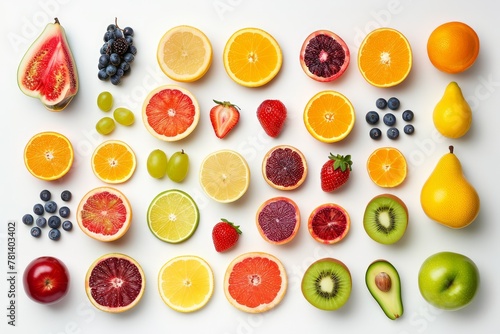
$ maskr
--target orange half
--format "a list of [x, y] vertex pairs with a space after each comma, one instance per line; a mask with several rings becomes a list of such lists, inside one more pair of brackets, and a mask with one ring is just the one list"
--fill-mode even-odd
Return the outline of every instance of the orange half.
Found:
[[34, 176], [42, 180], [57, 180], [66, 174], [70, 169], [72, 165], [74, 157], [74, 153], [73, 148], [69, 140], [62, 134], [55, 132], [43, 132], [37, 134], [31, 138], [25, 147], [24, 154], [24, 163], [29, 172]]
[[367, 169], [370, 179], [378, 186], [387, 188], [390, 187], [395, 187], [401, 184], [405, 179], [407, 175], [407, 163], [403, 154], [395, 148], [391, 147], [383, 147], [375, 150], [369, 157], [367, 163]]
[[113, 184], [122, 183], [130, 179], [134, 172], [136, 167], [136, 158], [134, 153], [130, 147], [124, 142], [116, 140], [109, 140], [104, 142], [95, 149], [92, 158], [92, 168], [95, 175], [104, 182]]
[[410, 44], [405, 36], [400, 32], [394, 29], [388, 28], [380, 28], [374, 30], [367, 35], [359, 48], [358, 57], [358, 66], [362, 75], [367, 82], [377, 87], [392, 87], [402, 82], [408, 75], [412, 67], [412, 52]]
[[223, 54], [223, 63], [226, 71], [230, 78], [239, 84], [248, 87], [258, 87], [266, 84], [270, 81], [277, 75], [281, 68], [282, 62], [282, 54], [280, 46], [274, 38], [264, 30], [256, 28], [244, 28], [237, 31], [230, 37], [225, 46]]
[[337, 142], [345, 138], [351, 131], [355, 122], [355, 112], [352, 104], [347, 97], [337, 91], [327, 90], [318, 93], [310, 99], [305, 108], [303, 118], [306, 128], [313, 137], [322, 142], [329, 143]]

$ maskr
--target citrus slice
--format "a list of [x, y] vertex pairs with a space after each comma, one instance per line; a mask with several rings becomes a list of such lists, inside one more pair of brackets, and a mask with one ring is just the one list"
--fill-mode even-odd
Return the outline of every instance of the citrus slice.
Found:
[[453, 74], [463, 72], [474, 64], [478, 56], [480, 48], [480, 43], [478, 35], [471, 27], [464, 23], [455, 21], [444, 23], [433, 30], [428, 39], [427, 44], [427, 51], [429, 59], [434, 66], [441, 71]]
[[190, 195], [183, 191], [176, 189], [171, 189], [159, 193], [152, 201], [149, 206], [147, 213], [147, 222], [151, 231], [156, 237], [165, 242], [172, 243], [180, 243], [190, 238], [197, 229], [199, 221], [199, 211], [197, 205]]
[[280, 46], [277, 42], [270, 34], [263, 30], [256, 28], [244, 28], [237, 31], [230, 37], [225, 46], [223, 54], [223, 61], [225, 69], [230, 78], [239, 84], [248, 87], [257, 87], [265, 85], [269, 82], [277, 75], [281, 68], [282, 62], [282, 54]]
[[270, 310], [280, 303], [286, 293], [287, 287], [287, 277], [285, 269], [280, 261], [273, 255], [261, 252], [249, 252], [239, 256], [232, 261], [227, 268], [224, 279], [224, 290], [226, 297], [231, 304], [238, 309], [250, 313], [261, 313]]
[[305, 108], [303, 118], [306, 128], [311, 135], [316, 139], [322, 142], [329, 143], [337, 142], [345, 138], [351, 131], [355, 122], [355, 113], [354, 108], [349, 99], [342, 94], [336, 91], [326, 90], [315, 94], [308, 102]]
[[395, 187], [401, 184], [405, 180], [407, 173], [407, 163], [405, 157], [398, 149], [391, 147], [383, 147], [375, 150], [369, 157], [367, 161], [367, 169], [370, 179], [377, 185], [381, 187]]
[[67, 174], [71, 167], [73, 162], [74, 156], [73, 148], [69, 140], [62, 134], [55, 132], [42, 132], [33, 136], [26, 145], [24, 151], [24, 163], [29, 172], [34, 176], [42, 180], [56, 180]]
[[129, 310], [138, 304], [144, 294], [145, 286], [145, 275], [143, 270], [136, 260], [126, 255], [118, 253], [110, 253], [100, 257], [92, 263], [87, 272], [85, 279], [85, 287], [86, 293], [90, 301], [97, 309], [112, 313], [120, 313]]
[[293, 146], [285, 145], [278, 145], [269, 150], [264, 157], [262, 165], [262, 170], [263, 176], [267, 183], [274, 188], [281, 190], [292, 190], [297, 188], [302, 185], [306, 178], [308, 170], [306, 160], [302, 152]]
[[125, 182], [131, 178], [135, 171], [136, 167], [136, 159], [135, 154], [129, 145], [119, 140], [109, 140], [102, 143], [95, 149], [91, 160], [93, 172], [101, 181], [112, 184], [116, 184]]
[[172, 28], [165, 33], [160, 40], [157, 50], [157, 60], [162, 71], [171, 79], [181, 82], [192, 82], [197, 80], [204, 76], [210, 67], [212, 60], [212, 46], [207, 36], [201, 31], [194, 27], [186, 25], [181, 25]]
[[315, 208], [311, 213], [308, 220], [308, 229], [312, 237], [319, 242], [326, 244], [333, 244], [342, 240], [347, 234], [350, 228], [350, 217], [346, 210], [338, 204], [330, 203], [325, 203]]
[[411, 47], [406, 37], [400, 32], [391, 28], [379, 28], [370, 32], [364, 39], [359, 47], [358, 56], [358, 66], [362, 75], [367, 82], [376, 87], [390, 87], [400, 84], [408, 75], [412, 67], [412, 52]]
[[198, 310], [205, 306], [211, 298], [214, 290], [214, 282], [213, 271], [207, 262], [198, 256], [188, 255], [176, 257], [166, 262], [159, 271], [158, 282], [158, 287], [161, 298], [168, 306], [177, 311], [186, 313]]
[[84, 233], [94, 239], [107, 242], [116, 240], [122, 237], [128, 230], [131, 224], [132, 214], [132, 209], [128, 200], [123, 193], [116, 189], [111, 187], [98, 187], [88, 192], [83, 197], [78, 205], [77, 214], [77, 221], [79, 226]]
[[192, 93], [186, 89], [173, 85], [165, 85], [156, 88], [149, 93], [144, 102], [142, 112], [143, 121], [147, 130], [155, 137], [164, 141], [178, 141], [188, 136], [196, 127], [199, 121], [200, 113], [199, 105], [196, 99]]
[[294, 238], [298, 231], [300, 224], [300, 214], [299, 209], [295, 202], [289, 198], [285, 197], [273, 197], [262, 203], [257, 211], [256, 218], [256, 222], [258, 230], [262, 237], [269, 243], [278, 245], [288, 243]]
[[332, 32], [327, 30], [319, 30], [312, 33], [307, 37], [302, 46], [300, 56], [300, 62], [303, 70], [309, 77], [317, 81], [323, 82], [327, 82], [335, 80], [343, 74], [347, 68], [350, 62], [350, 53], [346, 44], [339, 36]]
[[247, 163], [244, 157], [235, 151], [224, 149], [209, 154], [202, 162], [200, 168], [199, 178], [201, 186], [208, 196], [218, 202], [225, 203], [234, 202], [244, 195], [249, 186], [250, 180], [250, 171]]

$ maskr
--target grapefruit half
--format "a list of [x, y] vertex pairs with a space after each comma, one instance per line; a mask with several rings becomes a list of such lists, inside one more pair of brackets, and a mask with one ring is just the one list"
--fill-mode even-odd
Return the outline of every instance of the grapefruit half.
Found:
[[224, 291], [227, 299], [233, 306], [242, 311], [250, 313], [261, 313], [270, 310], [280, 303], [286, 293], [287, 285], [287, 276], [284, 268], [281, 262], [273, 255], [262, 252], [249, 252], [236, 257], [229, 265], [226, 271], [224, 279]]
[[132, 217], [132, 209], [130, 203], [123, 193], [116, 189], [111, 187], [98, 187], [88, 192], [80, 201], [77, 211], [77, 221], [79, 226], [84, 233], [94, 239], [107, 242], [116, 240], [122, 237], [128, 230], [130, 226]]
[[200, 116], [200, 110], [198, 102], [192, 93], [186, 89], [175, 85], [164, 85], [157, 88], [150, 92], [143, 103], [142, 116], [146, 129], [155, 137], [164, 141], [178, 141], [188, 136], [197, 126]]

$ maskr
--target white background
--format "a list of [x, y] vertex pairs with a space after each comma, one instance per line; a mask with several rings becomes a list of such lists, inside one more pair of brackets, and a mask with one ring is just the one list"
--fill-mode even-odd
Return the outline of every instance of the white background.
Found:
[[[21, 2], [9, 0], [1, 2], [2, 60], [1, 184], [1, 271], [7, 273], [6, 225], [8, 220], [17, 220], [17, 308], [16, 327], [7, 326], [7, 279], [1, 279], [2, 313], [0, 319], [3, 333], [73, 333], [120, 332], [233, 333], [318, 332], [322, 330], [339, 332], [434, 333], [498, 332], [498, 315], [500, 311], [498, 275], [499, 225], [494, 211], [499, 201], [494, 199], [499, 186], [497, 169], [493, 157], [498, 155], [497, 139], [500, 74], [498, 63], [497, 7], [495, 1], [422, 1], [400, 0], [356, 1], [308, 1], [304, 2], [224, 0], [188, 1], [106, 1], [46, 0]], [[20, 220], [24, 213], [30, 212], [42, 189], [47, 188], [56, 196], [64, 189], [70, 189], [74, 196], [70, 207], [75, 211], [80, 198], [92, 188], [103, 185], [91, 172], [90, 156], [98, 143], [111, 138], [128, 142], [137, 154], [138, 168], [129, 183], [116, 186], [131, 200], [134, 215], [132, 227], [122, 239], [113, 243], [101, 243], [86, 236], [77, 228], [54, 243], [46, 237], [34, 240]], [[196, 83], [180, 84], [197, 96], [202, 113], [199, 125], [187, 139], [175, 143], [161, 142], [150, 135], [142, 124], [141, 108], [144, 97], [152, 89], [163, 84], [176, 84], [160, 72], [155, 55], [158, 41], [169, 28], [182, 24], [193, 25], [205, 32], [213, 46], [213, 63], [205, 77]], [[27, 47], [56, 15], [65, 29], [79, 70], [80, 92], [66, 110], [59, 113], [50, 113], [36, 100], [21, 94], [16, 82], [17, 67]], [[366, 160], [372, 151], [381, 146], [395, 146], [407, 157], [409, 172], [405, 184], [388, 191], [402, 198], [409, 208], [410, 222], [406, 235], [396, 244], [389, 246], [377, 244], [368, 237], [362, 227], [362, 217], [365, 206], [372, 197], [387, 191], [371, 183], [365, 168]], [[226, 301], [221, 282], [227, 265], [236, 256], [247, 251], [266, 251], [280, 258], [288, 272], [289, 284], [287, 294], [279, 306], [264, 314], [250, 315], [237, 310]], [[419, 200], [421, 186], [451, 143], [463, 165], [465, 174], [479, 192], [482, 202], [480, 215], [472, 225], [462, 230], [452, 230], [429, 220], [422, 211]], [[480, 269], [481, 283], [476, 299], [465, 309], [453, 312], [439, 311], [425, 302], [418, 291], [417, 276], [421, 264], [429, 255], [444, 250], [459, 252], [472, 258]], [[147, 285], [144, 297], [134, 309], [122, 314], [105, 314], [90, 305], [84, 291], [84, 276], [90, 264], [98, 257], [109, 252], [122, 252], [135, 258], [145, 270]], [[243, 88], [231, 81], [223, 69], [222, 52], [226, 41], [235, 30], [251, 26], [266, 29], [281, 44], [284, 60], [280, 73], [270, 84], [258, 89]], [[366, 83], [357, 69], [357, 50], [362, 39], [370, 30], [381, 26], [393, 27], [404, 33], [412, 46], [414, 61], [412, 71], [404, 83], [391, 89], [375, 88]], [[205, 308], [193, 314], [178, 314], [163, 303], [157, 291], [157, 272], [172, 257], [184, 254], [201, 255], [214, 269], [216, 287], [212, 298]], [[191, 239], [181, 245], [164, 244], [150, 233], [145, 218], [148, 204], [160, 191], [177, 187], [192, 194], [201, 210], [200, 226]], [[233, 204], [217, 204], [202, 193], [197, 176], [201, 160], [209, 153], [220, 148], [235, 149], [245, 156], [251, 169], [251, 184], [246, 195]], [[426, 42], [431, 31], [442, 23], [453, 20], [463, 21], [475, 29], [481, 40], [480, 55], [475, 65], [464, 73], [456, 75], [441, 73], [430, 64], [426, 52]], [[309, 135], [302, 122], [303, 109], [310, 97], [324, 89], [335, 89], [347, 96], [355, 107], [358, 119], [349, 137], [336, 145], [320, 143]], [[338, 258], [350, 268], [353, 281], [352, 297], [343, 308], [335, 312], [320, 311], [307, 303], [300, 292], [300, 280], [305, 269], [315, 260], [327, 256]], [[331, 29], [345, 40], [351, 50], [351, 62], [344, 76], [332, 83], [316, 83], [304, 74], [299, 63], [299, 49], [307, 35], [317, 29]], [[59, 182], [46, 182], [35, 179], [23, 166], [23, 149], [30, 136], [46, 130], [60, 131], [70, 139], [75, 149], [75, 163], [70, 173]], [[97, 65], [103, 32], [116, 16], [121, 26], [133, 26], [138, 53], [130, 75], [119, 87], [97, 80]], [[28, 262], [41, 255], [56, 256], [67, 264], [71, 277], [70, 291], [64, 300], [52, 306], [39, 305], [29, 300], [23, 290], [22, 273]], [[302, 216], [302, 225], [295, 239], [285, 247], [267, 244], [258, 234], [254, 220], [256, 210], [263, 201], [278, 194], [288, 196], [298, 203]], [[306, 157], [310, 172], [306, 181], [297, 191], [285, 193], [272, 189], [261, 177], [261, 160], [268, 149], [279, 144], [295, 145]], [[453, 80], [459, 83], [474, 112], [473, 126], [465, 137], [455, 140], [444, 139], [435, 131], [431, 115], [447, 84]], [[364, 274], [369, 263], [378, 258], [388, 259], [400, 272], [405, 313], [397, 322], [389, 320], [369, 293], [364, 282]], [[412, 137], [402, 134], [398, 141], [370, 140], [364, 114], [373, 108], [377, 97], [399, 97], [403, 108], [415, 111], [415, 133]], [[335, 202], [345, 207], [352, 219], [351, 231], [341, 243], [323, 247], [311, 238], [306, 228], [309, 212], [324, 202]], [[156, 180], [148, 175], [145, 165], [148, 152], [161, 147], [169, 156], [182, 147], [191, 157], [191, 168], [186, 181], [178, 185], [168, 179]], [[95, 122], [105, 114], [97, 108], [96, 97], [102, 90], [109, 90], [116, 97], [115, 107], [123, 106], [135, 111], [137, 122], [130, 128], [120, 126], [108, 137], [99, 136], [94, 130]], [[324, 193], [320, 190], [319, 171], [329, 152], [352, 155], [354, 162], [351, 180], [340, 192]], [[259, 103], [266, 98], [281, 99], [288, 108], [289, 116], [284, 132], [276, 139], [267, 138], [254, 115]], [[214, 100], [229, 100], [241, 107], [241, 122], [223, 141], [215, 137], [208, 116]], [[211, 242], [211, 227], [222, 217], [240, 224], [243, 234], [237, 247], [227, 253], [216, 253]], [[404, 126], [399, 111], [397, 115], [400, 129]]]

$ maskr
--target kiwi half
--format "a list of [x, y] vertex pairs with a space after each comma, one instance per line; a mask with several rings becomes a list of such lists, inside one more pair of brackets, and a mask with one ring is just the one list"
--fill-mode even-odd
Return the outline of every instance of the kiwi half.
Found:
[[339, 260], [331, 258], [323, 258], [311, 264], [304, 274], [301, 285], [302, 292], [306, 300], [311, 304], [319, 309], [331, 311], [341, 308], [348, 300], [350, 296], [352, 288], [352, 281], [350, 272], [346, 265]]
[[364, 213], [363, 222], [364, 228], [369, 237], [382, 244], [392, 244], [400, 240], [405, 233], [408, 223], [408, 211], [406, 206], [402, 200], [396, 196], [391, 194], [382, 194], [374, 197], [367, 205]]

